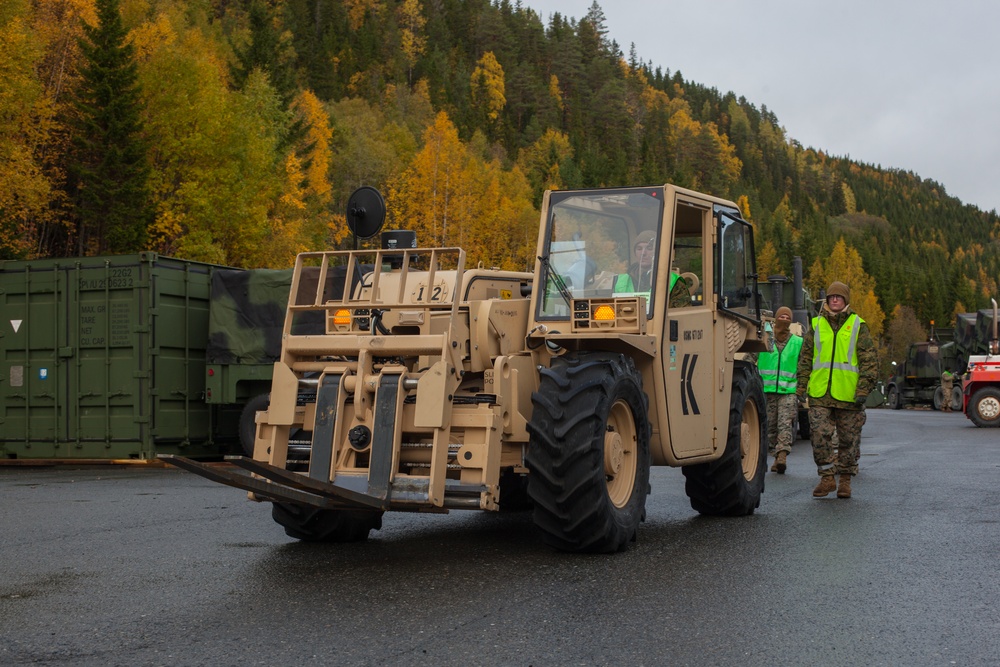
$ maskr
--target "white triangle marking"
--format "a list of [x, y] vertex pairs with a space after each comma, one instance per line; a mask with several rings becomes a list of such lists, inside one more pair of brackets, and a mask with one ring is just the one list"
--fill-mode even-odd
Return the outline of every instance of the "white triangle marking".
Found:
[[22, 320], [11, 320], [11, 323], [15, 333], [17, 333], [22, 322]]

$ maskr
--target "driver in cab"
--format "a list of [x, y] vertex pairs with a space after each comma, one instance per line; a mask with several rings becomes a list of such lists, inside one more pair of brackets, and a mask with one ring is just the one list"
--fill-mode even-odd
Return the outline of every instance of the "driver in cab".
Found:
[[[656, 249], [656, 238], [654, 232], [647, 230], [637, 235], [633, 248], [633, 261], [627, 273], [618, 274], [614, 279], [613, 291], [615, 295], [641, 293], [648, 296], [654, 283], [653, 266]], [[676, 272], [670, 272], [670, 299], [669, 308], [683, 307], [691, 305], [691, 292], [687, 280]]]

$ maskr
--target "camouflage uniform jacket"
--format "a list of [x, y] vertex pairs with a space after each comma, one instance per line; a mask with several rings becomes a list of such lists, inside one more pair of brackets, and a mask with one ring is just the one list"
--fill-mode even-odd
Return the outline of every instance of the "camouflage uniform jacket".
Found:
[[[817, 398], [808, 395], [807, 388], [813, 365], [814, 344], [814, 333], [805, 335], [799, 358], [797, 373], [797, 396], [802, 401], [808, 396], [810, 406], [847, 409], [862, 409], [864, 400], [875, 387], [878, 372], [877, 351], [866, 322], [862, 323], [859, 332], [857, 344], [857, 351], [859, 370], [859, 377], [856, 392], [856, 401], [861, 401], [862, 405], [833, 399], [828, 388], [827, 395]], [[824, 307], [819, 316], [827, 320], [835, 335], [853, 312], [849, 306], [842, 311], [836, 314], [830, 312]]]

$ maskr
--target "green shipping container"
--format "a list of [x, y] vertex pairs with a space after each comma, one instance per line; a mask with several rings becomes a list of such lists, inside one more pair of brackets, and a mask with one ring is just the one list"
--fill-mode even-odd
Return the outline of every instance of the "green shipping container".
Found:
[[153, 459], [159, 452], [198, 457], [220, 456], [239, 446], [234, 432], [216, 435], [215, 408], [205, 403], [205, 373], [211, 276], [222, 267], [144, 253], [138, 255], [0, 262], [0, 360], [0, 457], [7, 459]]

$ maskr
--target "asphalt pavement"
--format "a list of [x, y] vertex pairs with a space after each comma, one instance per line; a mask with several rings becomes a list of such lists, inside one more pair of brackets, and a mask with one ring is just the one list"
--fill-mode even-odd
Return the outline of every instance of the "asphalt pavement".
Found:
[[309, 545], [288, 538], [270, 518], [270, 506], [247, 501], [244, 493], [178, 470], [98, 467], [0, 468], [0, 665], [995, 665], [1000, 663], [1000, 430], [977, 429], [959, 413], [871, 410], [863, 433], [861, 467], [851, 500], [810, 496], [817, 479], [808, 442], [796, 443], [785, 476], [769, 473], [762, 505], [753, 516], [728, 519], [700, 517], [689, 507], [679, 469], [654, 468], [646, 522], [630, 550], [610, 556], [563, 555], [542, 545], [527, 513], [454, 512], [446, 516], [387, 513], [383, 528], [361, 545]]

